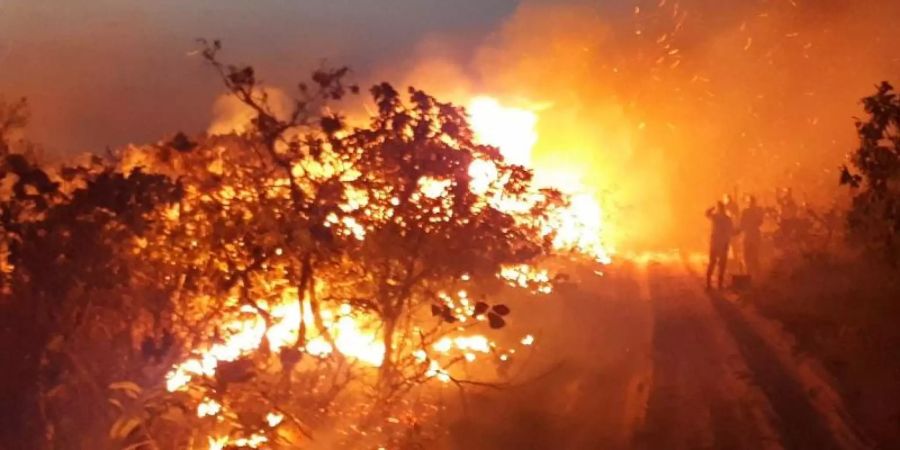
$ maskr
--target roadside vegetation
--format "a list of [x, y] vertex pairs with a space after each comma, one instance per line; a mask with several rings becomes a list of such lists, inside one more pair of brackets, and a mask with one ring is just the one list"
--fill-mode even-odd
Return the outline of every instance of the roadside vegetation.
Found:
[[786, 223], [793, 229], [784, 230], [786, 222], [776, 209], [773, 237], [791, 235], [791, 239], [775, 239], [772, 265], [764, 278], [746, 297], [765, 314], [780, 321], [796, 338], [797, 350], [817, 358], [833, 377], [855, 419], [869, 435], [885, 448], [900, 447], [900, 327], [897, 322], [900, 317], [900, 167], [900, 100], [891, 85], [883, 82], [872, 96], [863, 99], [864, 117], [856, 122], [860, 146], [849, 155], [849, 165], [842, 169], [840, 182], [849, 190], [852, 200], [848, 207], [834, 209], [810, 207], [802, 209]]

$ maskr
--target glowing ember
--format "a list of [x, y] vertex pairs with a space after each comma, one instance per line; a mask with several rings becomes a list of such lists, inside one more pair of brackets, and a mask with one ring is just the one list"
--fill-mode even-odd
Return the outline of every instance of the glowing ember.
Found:
[[266, 415], [266, 421], [269, 426], [273, 428], [279, 425], [284, 419], [284, 415], [276, 412], [272, 412]]
[[215, 416], [222, 410], [221, 404], [212, 399], [205, 399], [197, 406], [197, 417]]
[[538, 269], [526, 264], [520, 264], [522, 265], [508, 266], [502, 268], [499, 276], [515, 287], [528, 288], [532, 288], [541, 293], [547, 294], [553, 291], [549, 273], [546, 269]]
[[449, 373], [442, 369], [436, 361], [432, 360], [430, 363], [428, 371], [426, 372], [426, 376], [430, 378], [436, 378], [442, 382], [449, 382], [451, 379]]
[[419, 178], [419, 188], [425, 197], [432, 199], [436, 199], [444, 196], [451, 185], [451, 180], [430, 178], [428, 177]]
[[454, 348], [465, 351], [472, 351], [486, 353], [490, 352], [490, 344], [487, 338], [481, 335], [475, 335], [471, 336], [462, 336], [454, 338], [445, 337], [434, 344], [432, 348], [441, 353], [446, 353]]

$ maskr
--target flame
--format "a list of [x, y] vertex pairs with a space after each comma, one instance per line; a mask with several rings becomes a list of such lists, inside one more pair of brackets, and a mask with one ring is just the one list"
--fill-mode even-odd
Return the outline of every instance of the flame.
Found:
[[524, 337], [523, 337], [521, 341], [522, 345], [529, 346], [533, 345], [535, 340], [534, 336], [529, 334]]
[[538, 139], [536, 128], [538, 118], [534, 112], [528, 110], [506, 107], [491, 97], [480, 96], [471, 100], [468, 106], [468, 110], [473, 130], [483, 144], [497, 147], [508, 162], [529, 167], [531, 160], [531, 152]]
[[208, 416], [214, 416], [218, 414], [222, 409], [221, 404], [216, 401], [212, 399], [207, 398], [200, 403], [197, 408], [197, 416], [201, 418]]
[[484, 353], [490, 352], [490, 343], [486, 337], [481, 335], [474, 335], [472, 336], [460, 336], [453, 338], [445, 337], [434, 344], [433, 347], [437, 352], [446, 353], [454, 348], [466, 351], [472, 351]]
[[[171, 392], [186, 390], [196, 377], [214, 377], [220, 362], [233, 361], [250, 354], [266, 344], [272, 353], [291, 347], [315, 357], [325, 358], [337, 352], [368, 367], [379, 367], [384, 363], [385, 347], [376, 318], [345, 303], [330, 309], [325, 305], [317, 318], [308, 300], [299, 300], [296, 290], [286, 289], [278, 301], [272, 302], [261, 300], [239, 307], [235, 317], [219, 327], [220, 341], [194, 350], [188, 358], [173, 367], [166, 375], [166, 389]], [[483, 198], [483, 206], [496, 208], [536, 227], [552, 238], [555, 248], [587, 254], [604, 263], [609, 261], [609, 251], [601, 238], [604, 230], [603, 211], [596, 197], [575, 187], [568, 190], [571, 201], [537, 224], [530, 212], [546, 195], [537, 190], [515, 198], [503, 197], [495, 187], [504, 182], [495, 162], [476, 158], [468, 169], [471, 191]], [[532, 150], [539, 138], [536, 129], [538, 117], [535, 111], [509, 107], [490, 97], [477, 97], [470, 102], [469, 111], [473, 129], [479, 142], [498, 147], [506, 160], [514, 164], [530, 166]], [[481, 355], [493, 354], [499, 361], [508, 361], [516, 349], [497, 352], [495, 344], [482, 334], [461, 334], [459, 329], [429, 345], [412, 351], [411, 356], [423, 368], [426, 377], [446, 383], [455, 380], [449, 369], [455, 361], [474, 362]], [[552, 281], [548, 271], [527, 265], [504, 266], [497, 276], [514, 286], [546, 294], [552, 291]], [[460, 323], [487, 320], [484, 315], [473, 316], [477, 306], [464, 288], [453, 293], [439, 292], [438, 297]], [[452, 179], [422, 178], [411, 200], [425, 199], [441, 202], [452, 185]], [[324, 224], [349, 237], [365, 241], [367, 229], [351, 217], [337, 213], [329, 214]], [[209, 437], [209, 449], [237, 446], [256, 448], [266, 444], [268, 438], [260, 433], [242, 437]], [[224, 406], [215, 400], [205, 397], [197, 406], [196, 413], [199, 418], [223, 415]], [[369, 201], [364, 192], [340, 208], [345, 213], [361, 210]], [[326, 168], [307, 165], [292, 168], [305, 176], [314, 176]], [[265, 421], [272, 429], [283, 422], [284, 414], [270, 411]], [[225, 202], [244, 194], [229, 187], [218, 193], [218, 198]], [[524, 346], [533, 346], [534, 336], [528, 334], [519, 341]], [[460, 281], [468, 281], [472, 277], [465, 273]], [[301, 347], [301, 329], [307, 330]], [[391, 213], [389, 208], [381, 212], [388, 218]], [[392, 198], [390, 204], [398, 206], [399, 200]], [[237, 299], [229, 299], [233, 305], [240, 304]], [[532, 169], [540, 176], [540, 167]]]
[[[224, 324], [223, 329], [226, 339], [207, 348], [194, 351], [194, 356], [175, 366], [166, 376], [166, 388], [172, 392], [182, 389], [196, 376], [214, 376], [219, 362], [235, 360], [258, 349], [265, 337], [271, 350], [275, 351], [296, 344], [302, 320], [311, 330], [315, 323], [310, 305], [300, 308], [294, 294], [291, 298], [271, 307], [260, 305], [274, 321], [267, 329], [264, 319], [253, 306], [243, 306], [240, 311], [247, 317]], [[499, 147], [505, 158], [515, 163], [529, 164], [531, 152], [538, 138], [536, 127], [539, 116], [533, 111], [505, 106], [495, 99], [483, 96], [474, 98], [469, 105], [470, 119], [478, 141]], [[548, 234], [553, 233], [555, 246], [560, 249], [574, 249], [593, 256], [600, 262], [609, 263], [610, 253], [602, 240], [603, 226], [603, 211], [596, 197], [586, 193], [576, 193], [567, 207], [557, 211], [548, 223], [542, 225]], [[353, 312], [349, 305], [342, 305], [338, 311], [323, 311], [322, 321], [333, 337], [333, 345], [323, 336], [312, 336], [303, 350], [312, 355], [323, 357], [336, 351], [374, 367], [382, 365], [385, 348], [376, 332], [362, 325], [367, 319]], [[532, 287], [538, 292], [549, 293], [552, 289], [548, 272], [525, 265], [504, 268], [499, 275], [515, 286]], [[467, 171], [472, 178], [471, 189], [476, 193], [488, 195], [489, 186], [497, 181], [498, 171], [492, 162], [475, 159]], [[491, 205], [529, 220], [529, 207], [541, 194], [536, 194], [530, 199], [488, 198]], [[454, 347], [459, 350], [487, 352], [487, 340], [483, 336], [457, 337], [455, 341], [440, 341], [440, 351], [445, 352]], [[365, 229], [349, 217], [340, 218], [333, 214], [326, 219], [326, 226], [339, 226], [357, 239], [365, 239]], [[449, 180], [423, 179], [419, 183], [422, 194], [431, 199], [441, 197], [449, 187]], [[466, 298], [465, 291], [461, 291], [459, 304], [455, 307], [462, 321], [472, 306]], [[305, 311], [305, 317], [300, 317], [300, 310]], [[236, 193], [226, 192], [232, 198]]]
[[511, 286], [523, 288], [532, 288], [541, 293], [548, 294], [553, 291], [549, 272], [545, 269], [538, 269], [532, 266], [525, 264], [506, 266], [501, 268], [500, 277], [508, 282]]
[[267, 414], [266, 419], [267, 424], [271, 427], [275, 427], [279, 425], [284, 419], [284, 415], [280, 413], [276, 412], [271, 412]]
[[[275, 322], [267, 329], [262, 317], [250, 306], [241, 307], [242, 312], [250, 314], [250, 318], [229, 322], [223, 327], [227, 332], [225, 342], [214, 345], [207, 349], [194, 351], [195, 356], [175, 366], [166, 376], [167, 390], [173, 392], [185, 388], [195, 376], [214, 376], [219, 362], [235, 360], [258, 349], [264, 337], [268, 340], [270, 350], [277, 351], [296, 343], [301, 324], [300, 311], [297, 300], [283, 302], [268, 311]], [[374, 330], [367, 330], [360, 324], [366, 320], [359, 320], [350, 306], [345, 304], [336, 311], [323, 311], [322, 317], [324, 324], [334, 338], [335, 345], [340, 353], [375, 367], [382, 365], [384, 348]], [[304, 350], [314, 356], [324, 357], [335, 351], [324, 336], [315, 336], [307, 342]], [[305, 313], [302, 322], [311, 329], [315, 322], [308, 303], [303, 309]]]
[[[571, 201], [567, 208], [557, 212], [552, 222], [545, 225], [546, 232], [555, 234], [554, 244], [557, 249], [573, 249], [594, 256], [597, 261], [606, 264], [611, 262], [612, 247], [604, 241], [605, 227], [602, 208], [596, 196], [588, 192], [573, 174], [548, 172], [540, 167], [532, 167], [531, 160], [532, 151], [538, 140], [537, 126], [538, 116], [536, 111], [506, 106], [492, 97], [478, 96], [471, 100], [467, 108], [472, 128], [478, 141], [483, 144], [496, 146], [507, 161], [534, 169], [536, 179], [545, 181], [543, 186], [556, 188], [570, 195]], [[483, 194], [497, 178], [497, 170], [491, 162], [476, 160], [468, 167], [474, 193]], [[519, 212], [526, 215], [530, 207], [529, 199], [495, 199], [492, 205], [508, 212]]]

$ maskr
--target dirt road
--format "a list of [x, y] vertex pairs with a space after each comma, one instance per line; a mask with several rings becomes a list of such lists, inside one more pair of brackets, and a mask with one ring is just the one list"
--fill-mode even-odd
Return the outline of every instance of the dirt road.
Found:
[[548, 371], [536, 379], [502, 392], [478, 397], [463, 419], [454, 424], [451, 448], [480, 449], [846, 449], [869, 449], [844, 412], [839, 399], [813, 364], [796, 356], [780, 332], [726, 295], [706, 292], [694, 267], [682, 257], [668, 257], [612, 267], [605, 276], [557, 294], [559, 313], [542, 325], [553, 330], [542, 338], [538, 356]]

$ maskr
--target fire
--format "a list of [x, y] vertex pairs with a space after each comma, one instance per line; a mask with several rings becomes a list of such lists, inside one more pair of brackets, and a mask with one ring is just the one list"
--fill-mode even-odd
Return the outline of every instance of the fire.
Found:
[[[238, 315], [220, 326], [220, 340], [205, 347], [195, 349], [188, 358], [173, 367], [166, 375], [166, 389], [171, 392], [187, 391], [195, 378], [215, 376], [219, 363], [237, 360], [258, 350], [265, 344], [272, 353], [292, 347], [314, 357], [325, 358], [337, 353], [360, 363], [363, 367], [378, 368], [384, 363], [385, 347], [377, 318], [346, 303], [330, 309], [324, 305], [316, 318], [309, 300], [300, 300], [296, 290], [286, 289], [276, 303], [261, 300], [238, 307]], [[610, 253], [602, 238], [604, 227], [602, 207], [594, 196], [577, 188], [568, 190], [570, 201], [537, 224], [530, 213], [532, 207], [543, 199], [543, 193], [535, 191], [518, 198], [506, 198], [496, 194], [495, 185], [504, 183], [494, 162], [479, 159], [472, 162], [468, 170], [471, 191], [483, 198], [483, 207], [497, 208], [537, 227], [552, 239], [556, 248], [586, 254], [603, 263], [608, 263]], [[537, 112], [505, 106], [491, 97], [476, 97], [469, 105], [471, 124], [480, 143], [497, 146], [506, 160], [514, 164], [530, 166], [532, 149], [538, 140]], [[411, 350], [411, 357], [424, 368], [425, 377], [447, 383], [454, 380], [451, 370], [454, 361], [474, 362], [481, 355], [494, 355], [498, 361], [508, 361], [516, 350], [497, 351], [496, 344], [483, 335], [466, 333], [459, 327], [426, 347]], [[549, 271], [526, 265], [503, 267], [497, 276], [513, 286], [547, 294], [553, 289]], [[487, 320], [484, 314], [474, 316], [477, 307], [464, 288], [452, 293], [441, 292], [437, 295], [460, 324]], [[451, 179], [421, 178], [413, 200], [423, 197], [433, 201], [444, 198], [452, 185]], [[367, 239], [366, 229], [352, 218], [334, 213], [325, 218], [324, 225], [359, 240]], [[254, 448], [264, 445], [268, 440], [263, 434], [253, 434], [243, 438], [209, 437], [209, 449], [217, 449], [235, 445]], [[196, 407], [197, 417], [213, 417], [228, 413], [227, 406], [210, 398], [203, 398]], [[266, 417], [265, 423], [273, 429], [283, 422], [284, 415], [273, 410]], [[368, 200], [363, 196], [342, 207], [344, 213], [359, 210]], [[528, 334], [519, 341], [524, 346], [533, 346], [534, 336]], [[231, 191], [222, 193], [222, 198], [233, 198], [240, 193]], [[304, 174], [314, 172], [311, 167], [301, 167]], [[467, 274], [461, 277], [462, 283], [472, 278]], [[391, 199], [391, 205], [398, 206], [398, 199]], [[533, 168], [539, 178], [541, 168]]]
[[548, 294], [553, 291], [549, 272], [545, 269], [537, 269], [531, 266], [524, 264], [519, 265], [509, 266], [501, 268], [500, 276], [513, 286], [523, 288], [532, 288], [541, 293]]
[[205, 399], [197, 406], [197, 417], [216, 416], [222, 409], [222, 405], [212, 399]]
[[446, 353], [455, 348], [467, 351], [474, 351], [484, 353], [490, 352], [490, 343], [486, 337], [479, 335], [475, 335], [473, 336], [461, 336], [454, 338], [445, 337], [434, 344], [433, 347], [437, 352]]
[[[167, 391], [173, 392], [185, 388], [195, 376], [214, 376], [219, 362], [233, 361], [258, 349], [262, 343], [264, 335], [268, 342], [270, 350], [277, 351], [297, 342], [301, 320], [297, 300], [283, 302], [268, 311], [275, 322], [267, 329], [263, 319], [251, 306], [244, 307], [240, 310], [250, 316], [246, 319], [233, 321], [222, 327], [227, 331], [225, 342], [213, 345], [209, 349], [194, 351], [195, 355], [173, 368], [166, 376]], [[366, 330], [350, 306], [345, 304], [336, 311], [323, 311], [322, 318], [325, 326], [334, 338], [335, 345], [340, 353], [374, 367], [381, 366], [384, 355], [384, 346], [379, 340], [374, 330]], [[324, 336], [315, 336], [308, 341], [304, 350], [311, 355], [321, 357], [329, 356], [335, 350]], [[302, 321], [309, 328], [315, 327], [311, 309], [307, 303], [303, 309], [306, 313]], [[215, 409], [208, 405], [203, 411], [210, 411]], [[212, 413], [203, 415], [216, 415]]]
[[[224, 325], [225, 341], [194, 352], [194, 356], [174, 367], [166, 376], [166, 386], [169, 391], [182, 390], [196, 376], [213, 376], [220, 361], [233, 361], [259, 348], [265, 338], [273, 352], [297, 342], [301, 321], [312, 330], [314, 322], [310, 305], [298, 306], [295, 293], [290, 294], [291, 299], [266, 309], [274, 321], [267, 329], [263, 319], [253, 307], [245, 306], [240, 309], [247, 317]], [[539, 116], [533, 111], [505, 106], [491, 97], [475, 97], [469, 105], [470, 119], [477, 138], [483, 143], [498, 146], [506, 159], [514, 163], [529, 164], [532, 150], [538, 138], [536, 127]], [[590, 255], [607, 264], [611, 258], [602, 238], [604, 224], [602, 207], [592, 194], [576, 192], [567, 208], [558, 211], [549, 223], [542, 224], [547, 233], [553, 233], [555, 246], [562, 249], [571, 248]], [[354, 314], [349, 305], [342, 305], [338, 311], [323, 311], [323, 321], [333, 338], [333, 345], [323, 336], [312, 336], [303, 350], [312, 355], [324, 357], [336, 351], [374, 367], [381, 366], [384, 355], [384, 346], [374, 329], [364, 327], [365, 318]], [[505, 267], [499, 275], [515, 286], [535, 288], [537, 292], [548, 293], [552, 289], [548, 272], [528, 266]], [[470, 165], [469, 173], [473, 180], [471, 188], [476, 193], [488, 195], [489, 186], [497, 180], [498, 172], [492, 163], [478, 159]], [[440, 341], [436, 350], [445, 352], [452, 347], [487, 352], [488, 342], [483, 336], [457, 337], [455, 341]], [[509, 212], [517, 212], [527, 219], [530, 202], [537, 199], [495, 199], [488, 199], [492, 205]], [[440, 198], [449, 187], [449, 181], [425, 179], [419, 181], [422, 193], [429, 198]], [[333, 215], [327, 218], [327, 226], [344, 225], [359, 240], [365, 239], [365, 231], [349, 217], [343, 219]], [[463, 309], [470, 307], [464, 294], [460, 296]], [[477, 348], [472, 348], [468, 343], [478, 343]], [[305, 311], [306, 317], [300, 317], [300, 310]], [[541, 168], [534, 168], [539, 176]]]
[[[479, 96], [470, 101], [468, 108], [472, 128], [481, 143], [498, 147], [506, 160], [515, 164], [521, 164], [534, 170], [537, 179], [566, 180], [568, 186], [561, 186], [557, 183], [545, 183], [544, 187], [554, 187], [572, 196], [569, 207], [559, 212], [552, 222], [546, 225], [546, 232], [555, 234], [554, 245], [560, 249], [575, 249], [582, 253], [594, 256], [597, 261], [607, 264], [611, 261], [612, 250], [604, 240], [605, 227], [602, 208], [596, 196], [588, 192], [569, 174], [549, 173], [540, 167], [531, 167], [531, 152], [538, 141], [537, 124], [539, 115], [534, 111], [506, 106], [491, 97]], [[487, 191], [487, 186], [497, 178], [497, 170], [490, 163], [475, 160], [469, 168], [469, 173], [473, 180], [473, 190], [479, 193]], [[527, 215], [528, 202], [503, 200], [493, 204], [504, 211], [519, 211]]]
[[537, 115], [531, 111], [503, 106], [496, 99], [482, 96], [472, 99], [468, 106], [468, 110], [473, 130], [483, 144], [494, 146], [500, 149], [505, 159], [511, 163], [525, 166], [529, 166], [531, 161], [531, 151], [538, 139], [538, 135], [535, 128], [538, 120]]

